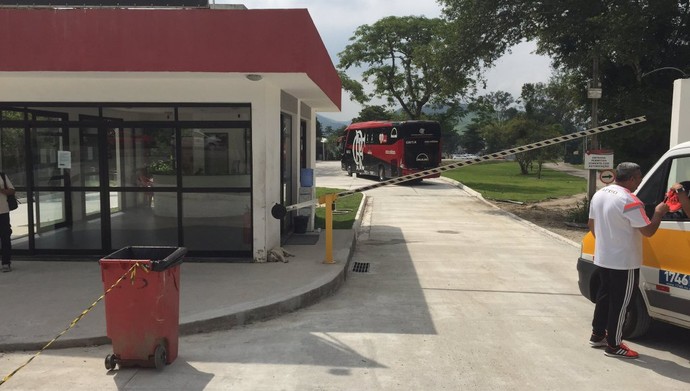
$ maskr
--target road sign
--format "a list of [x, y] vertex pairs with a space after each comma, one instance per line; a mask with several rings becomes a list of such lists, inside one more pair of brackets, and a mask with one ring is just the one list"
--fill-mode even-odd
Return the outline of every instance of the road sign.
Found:
[[600, 170], [613, 169], [614, 159], [614, 155], [612, 150], [597, 149], [595, 150], [590, 150], [586, 151], [584, 162], [584, 168], [592, 170]]
[[599, 173], [599, 180], [603, 183], [607, 185], [613, 183], [615, 180], [616, 174], [614, 170], [601, 170]]

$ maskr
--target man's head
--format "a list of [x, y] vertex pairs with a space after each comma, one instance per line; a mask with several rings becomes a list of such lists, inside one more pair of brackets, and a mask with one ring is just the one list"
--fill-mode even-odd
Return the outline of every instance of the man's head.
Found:
[[638, 164], [630, 162], [623, 162], [618, 165], [616, 169], [616, 178], [615, 180], [617, 184], [628, 189], [628, 190], [633, 191], [637, 189], [642, 180], [642, 175], [640, 167]]

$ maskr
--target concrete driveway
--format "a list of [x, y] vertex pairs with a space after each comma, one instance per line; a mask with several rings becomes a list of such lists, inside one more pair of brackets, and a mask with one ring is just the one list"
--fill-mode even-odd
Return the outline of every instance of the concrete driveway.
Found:
[[[367, 205], [353, 261], [369, 269], [365, 273], [351, 272], [344, 286], [336, 295], [308, 308], [265, 322], [221, 332], [182, 337], [178, 360], [162, 372], [134, 369], [106, 372], [102, 362], [110, 347], [48, 351], [3, 387], [7, 390], [29, 389], [118, 390], [168, 389], [173, 390], [622, 390], [685, 389], [690, 381], [688, 331], [665, 325], [655, 325], [646, 339], [630, 343], [642, 355], [639, 360], [627, 361], [604, 356], [602, 351], [588, 347], [592, 304], [578, 294], [575, 264], [580, 249], [508, 214], [443, 180], [425, 180], [421, 185], [384, 187], [367, 192]], [[317, 186], [348, 188], [371, 183], [369, 179], [347, 177], [329, 163], [317, 170]], [[26, 359], [27, 354], [9, 354], [2, 357], [5, 369]], [[325, 171], [337, 174], [331, 178], [321, 176]]]

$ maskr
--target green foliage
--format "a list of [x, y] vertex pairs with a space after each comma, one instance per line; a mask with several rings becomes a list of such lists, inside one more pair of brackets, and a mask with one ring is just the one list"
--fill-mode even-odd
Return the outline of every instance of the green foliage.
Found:
[[536, 202], [554, 198], [587, 192], [587, 184], [585, 179], [576, 177], [560, 172], [544, 168], [540, 179], [533, 173], [522, 175], [516, 162], [489, 162], [464, 167], [444, 173], [442, 175], [458, 181], [478, 192], [485, 198], [490, 199], [519, 201], [524, 202]]
[[567, 215], [568, 221], [575, 223], [586, 224], [589, 219], [589, 201], [586, 197], [583, 201], [577, 203], [575, 208], [570, 210]]
[[352, 123], [361, 122], [392, 119], [395, 114], [384, 106], [376, 105], [366, 105], [359, 111], [358, 117], [352, 118]]
[[[430, 19], [416, 16], [399, 17], [392, 16], [381, 19], [372, 25], [363, 25], [357, 28], [351, 42], [339, 55], [340, 61], [338, 67], [343, 78], [343, 88], [361, 103], [374, 98], [384, 98], [389, 105], [399, 104], [409, 119], [420, 119], [426, 104], [441, 105], [455, 101], [473, 84], [468, 76], [475, 63], [474, 58], [468, 65], [464, 62], [466, 58], [455, 58], [455, 69], [461, 68], [463, 72], [452, 72], [444, 66], [450, 48], [446, 41], [448, 36], [445, 22], [437, 18]], [[360, 84], [345, 75], [345, 70], [363, 66], [362, 80], [373, 87], [373, 92], [366, 96]]]
[[[560, 134], [556, 126], [543, 125], [524, 116], [520, 116], [512, 119], [506, 123], [506, 138], [516, 146], [531, 144], [543, 140], [559, 136]], [[540, 178], [542, 165], [546, 161], [559, 159], [561, 150], [558, 145], [543, 147], [514, 155], [523, 175], [527, 175], [534, 161], [538, 162], [537, 174], [537, 178]]]
[[[360, 192], [353, 195], [337, 199], [335, 203], [337, 205], [333, 215], [333, 229], [351, 229], [355, 221], [356, 215], [362, 200], [363, 196]], [[323, 207], [316, 208], [315, 221], [315, 228], [320, 228], [325, 229], [325, 208]], [[323, 195], [343, 192], [345, 189], [328, 188], [316, 187], [316, 194], [317, 198]]]
[[466, 128], [464, 132], [460, 137], [460, 145], [464, 148], [466, 152], [473, 154], [477, 154], [485, 148], [485, 143], [479, 131], [480, 125], [476, 123], [470, 123]]
[[598, 117], [600, 123], [611, 122], [641, 115], [647, 115], [647, 122], [625, 130], [603, 133], [600, 138], [602, 146], [614, 149], [618, 161], [637, 161], [647, 170], [667, 148], [672, 92], [672, 80], [680, 76], [677, 71], [667, 70], [648, 73], [661, 67], [676, 67], [686, 73], [690, 73], [690, 5], [687, 1], [667, 0], [611, 0], [589, 1], [562, 0], [544, 1], [520, 0], [440, 0], [453, 31], [451, 38], [457, 42], [459, 53], [475, 53], [489, 67], [512, 46], [526, 39], [538, 41], [538, 53], [549, 55], [553, 60], [554, 67], [568, 74], [567, 88], [576, 106], [587, 108], [591, 103], [586, 94], [587, 82], [592, 81], [594, 61], [598, 63], [599, 79], [603, 94], [599, 102]]
[[152, 174], [166, 175], [170, 175], [175, 174], [175, 171], [172, 160], [160, 160], [151, 163], [148, 167], [148, 172]]

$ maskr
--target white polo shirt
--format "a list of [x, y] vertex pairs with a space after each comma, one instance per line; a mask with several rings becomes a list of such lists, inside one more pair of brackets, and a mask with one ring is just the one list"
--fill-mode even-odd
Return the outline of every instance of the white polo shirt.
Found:
[[643, 227], [651, 223], [645, 212], [643, 203], [629, 190], [616, 184], [612, 184], [597, 191], [592, 198], [590, 205], [589, 218], [594, 220], [594, 232], [596, 239], [595, 245], [594, 264], [611, 269], [624, 270], [635, 269], [641, 267], [642, 261], [642, 235], [637, 228]]
[[[4, 194], [0, 193], [0, 214], [6, 213], [10, 213], [9, 207], [7, 203], [7, 196]], [[13, 185], [10, 180], [8, 175], [5, 176], [6, 184], [7, 188], [9, 188], [14, 189]], [[5, 184], [3, 182], [1, 176], [0, 178], [0, 188], [5, 188]]]

